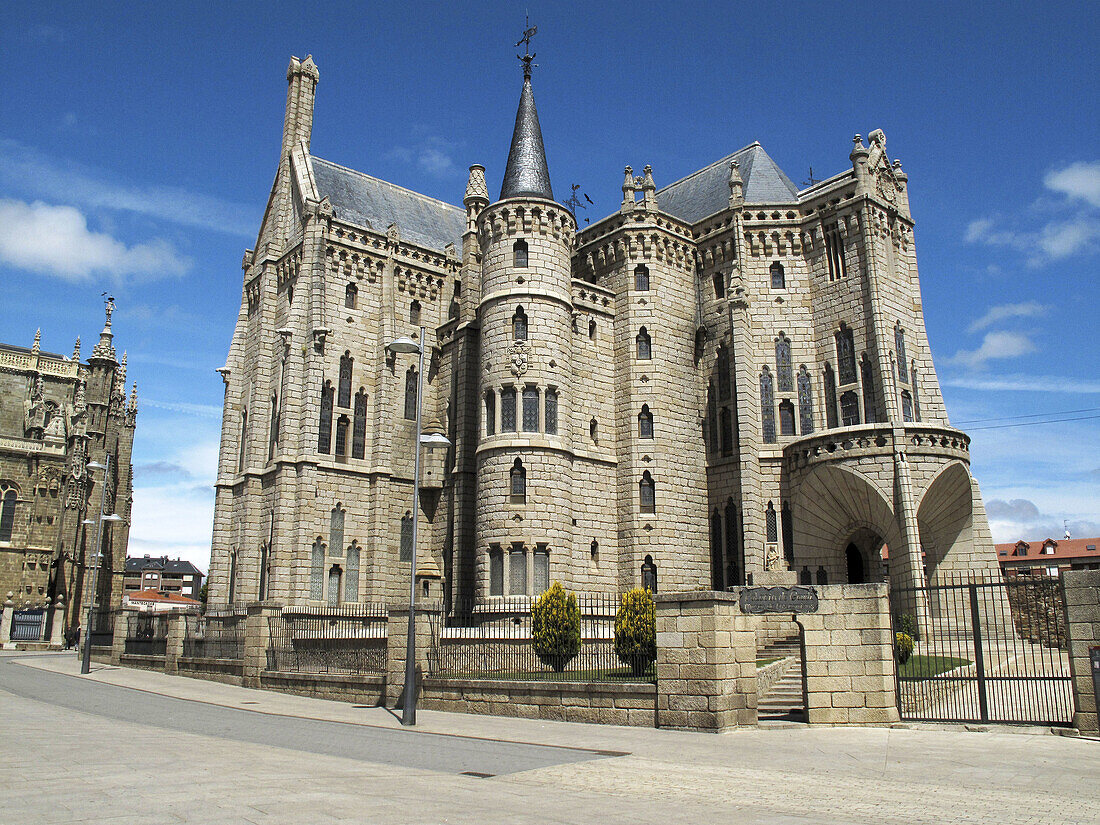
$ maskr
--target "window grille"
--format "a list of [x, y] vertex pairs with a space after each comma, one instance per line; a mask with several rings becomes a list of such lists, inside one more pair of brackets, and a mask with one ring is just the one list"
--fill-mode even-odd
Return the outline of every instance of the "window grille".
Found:
[[509, 556], [509, 595], [527, 595], [527, 562], [525, 548], [518, 544], [513, 546]]
[[326, 381], [322, 390], [319, 420], [318, 451], [323, 454], [328, 454], [331, 448], [332, 420], [333, 411], [334, 389], [330, 382]]
[[406, 373], [405, 380], [404, 409], [404, 418], [408, 420], [416, 420], [418, 387], [418, 376], [415, 368], [410, 367]]
[[792, 436], [796, 435], [794, 405], [789, 399], [785, 399], [779, 403], [779, 413], [780, 435], [785, 436]]
[[358, 290], [355, 284], [350, 283], [346, 285], [345, 294], [345, 308], [354, 309], [356, 308]]
[[864, 409], [864, 412], [867, 423], [874, 423], [877, 419], [874, 399], [875, 391], [871, 364], [865, 352], [861, 359], [860, 368]]
[[650, 276], [648, 268], [643, 264], [639, 264], [635, 269], [635, 291], [648, 291], [650, 288]]
[[843, 324], [835, 335], [840, 385], [856, 383], [856, 362], [853, 332], [850, 328]]
[[639, 434], [639, 438], [644, 439], [651, 439], [654, 437], [653, 426], [653, 417], [647, 404], [643, 405], [638, 417]]
[[730, 399], [732, 395], [732, 387], [731, 383], [729, 353], [726, 347], [721, 345], [717, 348], [716, 359], [716, 368], [718, 383], [719, 396], [719, 401], [726, 401]]
[[514, 260], [514, 267], [521, 268], [526, 268], [529, 264], [529, 253], [528, 244], [522, 239], [516, 241], [513, 246]]
[[512, 503], [526, 503], [526, 471], [520, 459], [516, 458], [510, 473], [510, 498]]
[[414, 548], [413, 545], [413, 520], [410, 512], [406, 512], [401, 521], [400, 536], [400, 550], [399, 561], [412, 563]]
[[365, 455], [365, 443], [367, 408], [367, 396], [362, 387], [355, 397], [352, 449], [352, 458], [363, 459]]
[[317, 601], [323, 600], [323, 586], [325, 550], [322, 540], [319, 536], [312, 545], [310, 580], [310, 599]]
[[895, 327], [895, 340], [897, 367], [900, 380], [904, 383], [908, 383], [907, 362], [905, 347], [904, 331], [899, 323]]
[[764, 443], [776, 443], [774, 388], [772, 376], [768, 368], [764, 367], [760, 379], [760, 393], [762, 436]]
[[519, 341], [527, 340], [528, 336], [528, 319], [521, 305], [517, 308], [512, 320], [514, 340]]
[[645, 327], [643, 326], [636, 337], [637, 353], [638, 360], [651, 360], [651, 339]]
[[794, 388], [791, 355], [791, 343], [781, 332], [775, 343], [776, 372], [777, 387], [779, 392], [792, 392]]
[[803, 365], [799, 370], [798, 379], [798, 392], [800, 432], [804, 435], [812, 433], [814, 429], [813, 416], [813, 399], [811, 381], [807, 368]]
[[360, 549], [354, 539], [347, 549], [347, 561], [344, 585], [344, 601], [354, 603], [359, 601], [358, 593]]
[[655, 512], [655, 484], [649, 471], [645, 471], [639, 485], [639, 499], [641, 512], [651, 514]]
[[510, 387], [502, 389], [500, 394], [501, 400], [501, 428], [502, 432], [515, 432], [517, 428], [516, 413], [516, 390]]
[[351, 388], [353, 365], [353, 360], [348, 351], [340, 358], [339, 379], [339, 388], [337, 405], [345, 408], [351, 406]]
[[533, 594], [537, 595], [546, 591], [550, 587], [549, 572], [549, 552], [546, 545], [539, 544], [533, 556]]
[[766, 514], [766, 538], [767, 542], [773, 543], [778, 541], [778, 531], [776, 514], [773, 503], [769, 501], [767, 507]]
[[496, 430], [496, 413], [495, 394], [490, 390], [485, 397], [485, 432], [486, 436], [491, 436], [495, 434]]
[[783, 265], [776, 260], [769, 268], [771, 284], [771, 289], [785, 289], [785, 273]]
[[545, 414], [544, 429], [547, 434], [556, 435], [558, 432], [558, 393], [553, 389], [547, 389], [545, 393]]
[[495, 545], [490, 547], [489, 552], [489, 564], [490, 596], [504, 596], [503, 567], [503, 553], [500, 546]]
[[533, 387], [527, 387], [523, 389], [522, 398], [522, 428], [524, 432], [538, 432], [538, 418], [539, 396], [538, 389]]
[[834, 374], [831, 365], [826, 364], [824, 370], [824, 385], [826, 409], [826, 424], [827, 428], [833, 428], [838, 427], [836, 386]]
[[841, 414], [842, 426], [853, 426], [861, 424], [858, 397], [854, 391], [845, 391], [840, 398]]

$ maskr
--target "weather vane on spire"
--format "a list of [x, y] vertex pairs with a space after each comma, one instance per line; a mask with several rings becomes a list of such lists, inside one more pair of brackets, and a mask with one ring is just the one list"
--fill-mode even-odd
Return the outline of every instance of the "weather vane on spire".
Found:
[[522, 37], [515, 45], [517, 47], [522, 43], [524, 46], [525, 52], [523, 56], [517, 55], [517, 59], [521, 60], [524, 64], [524, 77], [528, 80], [531, 76], [532, 61], [536, 55], [529, 52], [531, 38], [537, 34], [537, 26], [529, 26], [529, 17], [525, 12], [525, 30]]

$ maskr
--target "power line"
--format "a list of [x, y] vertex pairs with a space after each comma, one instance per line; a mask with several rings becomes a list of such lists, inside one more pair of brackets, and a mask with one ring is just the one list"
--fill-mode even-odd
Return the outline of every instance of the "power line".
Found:
[[972, 427], [968, 428], [968, 432], [980, 430], [1009, 428], [1057, 423], [1062, 423], [1085, 420], [1100, 419], [1100, 414], [1095, 415], [1081, 416], [1071, 418], [1047, 420], [1045, 421], [1038, 421], [1022, 422], [1010, 424], [990, 425], [982, 427]]
[[1008, 416], [979, 419], [975, 419], [953, 422], [958, 425], [976, 423], [982, 423], [992, 421], [1007, 421], [1031, 418], [1036, 418], [1048, 416], [1053, 416], [1068, 415], [1087, 412], [1095, 412], [1100, 411], [1100, 407], [1057, 412], [1053, 413], [1047, 412], [1032, 414], [1013, 416]]

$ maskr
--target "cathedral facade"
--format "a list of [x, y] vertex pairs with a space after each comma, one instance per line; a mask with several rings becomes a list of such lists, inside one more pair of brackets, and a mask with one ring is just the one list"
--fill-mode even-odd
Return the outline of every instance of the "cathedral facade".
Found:
[[[408, 592], [411, 554], [417, 553], [418, 592], [445, 600], [537, 594], [555, 579], [574, 591], [615, 592], [642, 584], [663, 590], [720, 589], [739, 584], [891, 581], [892, 587], [915, 586], [957, 570], [997, 569], [980, 493], [969, 471], [968, 437], [948, 423], [925, 332], [905, 172], [888, 156], [882, 131], [854, 139], [845, 171], [799, 190], [756, 142], [660, 189], [648, 165], [639, 176], [626, 166], [620, 210], [580, 230], [571, 211], [554, 199], [528, 65], [499, 198], [490, 198], [485, 166], [472, 165], [461, 208], [312, 156], [309, 148], [318, 67], [295, 58], [291, 60], [280, 162], [255, 249], [245, 251], [241, 307], [224, 370], [225, 394], [209, 587], [211, 603], [265, 599], [316, 605], [399, 600]], [[413, 337], [424, 348], [423, 431], [445, 433], [452, 447], [423, 454], [419, 512], [412, 513], [418, 357], [388, 347], [399, 337]]]
[[[16, 608], [44, 606], [61, 598], [65, 605], [64, 629], [83, 624], [93, 579], [96, 526], [81, 523], [98, 519], [101, 503], [107, 514], [117, 513], [123, 520], [103, 523], [101, 566], [96, 578], [96, 603], [104, 608], [120, 605], [132, 503], [131, 457], [137, 412], [136, 383], [126, 395], [126, 354], [119, 361], [114, 346], [111, 318], [114, 300], [107, 303], [106, 323], [90, 356], [82, 361], [79, 337], [71, 357], [43, 351], [39, 332], [31, 348], [0, 344], [0, 599], [10, 595]], [[89, 461], [106, 466], [110, 455], [109, 472], [87, 468]]]

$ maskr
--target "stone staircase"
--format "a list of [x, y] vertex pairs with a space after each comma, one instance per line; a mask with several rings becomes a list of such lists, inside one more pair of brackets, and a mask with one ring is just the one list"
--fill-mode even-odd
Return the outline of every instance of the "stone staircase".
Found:
[[779, 723], [800, 723], [805, 721], [802, 689], [801, 666], [798, 636], [771, 640], [758, 651], [758, 658], [769, 658], [777, 656], [792, 657], [783, 675], [758, 702], [757, 712], [759, 722], [772, 725]]

